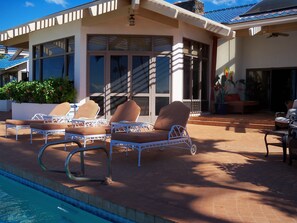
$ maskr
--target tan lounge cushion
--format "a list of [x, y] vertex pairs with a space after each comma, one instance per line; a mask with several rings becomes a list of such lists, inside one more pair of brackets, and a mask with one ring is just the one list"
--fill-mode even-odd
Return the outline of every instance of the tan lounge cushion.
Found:
[[51, 116], [64, 116], [68, 114], [71, 108], [71, 107], [70, 103], [66, 102], [59, 104], [55, 106], [55, 108], [48, 114]]
[[32, 123], [31, 125], [30, 123], [30, 128], [44, 130], [56, 130], [65, 129], [70, 126], [72, 125], [68, 123]]
[[97, 103], [92, 100], [90, 100], [88, 101], [79, 107], [79, 108], [74, 116], [74, 119], [83, 118], [89, 118], [91, 119], [96, 118], [97, 114], [98, 113], [100, 108], [99, 107]]
[[190, 109], [180, 101], [176, 101], [162, 108], [161, 109], [158, 117], [155, 123], [154, 128], [154, 129], [159, 130], [165, 130], [169, 131], [173, 125], [180, 125], [184, 127], [186, 127], [190, 112]]
[[105, 134], [109, 134], [111, 133], [111, 129], [110, 126], [99, 126], [97, 127], [76, 127], [78, 128], [73, 127], [67, 128], [65, 129], [65, 133], [75, 134], [80, 135], [85, 135], [83, 136], [90, 135]]
[[111, 122], [128, 121], [136, 121], [140, 113], [140, 108], [136, 103], [135, 101], [131, 100], [128, 101], [118, 106], [115, 112], [110, 120], [110, 125], [111, 123]]
[[139, 132], [123, 133], [117, 132], [119, 133], [112, 133], [111, 138], [112, 140], [116, 140], [128, 142], [142, 143], [153, 142], [157, 141], [168, 140], [168, 131], [156, 130], [152, 130], [154, 131], [143, 132]]
[[5, 123], [7, 124], [16, 125], [30, 125], [32, 123], [42, 123], [45, 121], [43, 120], [19, 120], [11, 119], [7, 119]]

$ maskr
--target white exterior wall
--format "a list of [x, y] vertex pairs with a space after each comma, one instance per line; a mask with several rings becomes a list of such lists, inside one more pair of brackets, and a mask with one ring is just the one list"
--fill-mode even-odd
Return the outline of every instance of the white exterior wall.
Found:
[[297, 36], [297, 32], [290, 32], [288, 37], [281, 36], [273, 38], [267, 38], [266, 35], [250, 37], [238, 37], [234, 39], [228, 40], [224, 39], [220, 39], [218, 45], [216, 74], [222, 74], [225, 67], [230, 67], [231, 70], [235, 72], [235, 80], [243, 78], [245, 79], [246, 69], [259, 68], [282, 68], [297, 67], [297, 57], [296, 59], [297, 46], [296, 42]]

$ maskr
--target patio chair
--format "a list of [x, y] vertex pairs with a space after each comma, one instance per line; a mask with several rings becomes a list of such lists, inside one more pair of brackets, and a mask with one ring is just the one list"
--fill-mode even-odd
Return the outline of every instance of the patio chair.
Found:
[[138, 151], [138, 168], [141, 164], [141, 152], [146, 149], [157, 148], [164, 148], [176, 145], [183, 144], [183, 147], [179, 147], [177, 148], [188, 149], [193, 156], [196, 153], [197, 149], [196, 145], [192, 143], [186, 128], [187, 121], [190, 113], [190, 109], [181, 102], [176, 101], [162, 108], [152, 130], [148, 131], [134, 132], [123, 132], [115, 126], [112, 130], [110, 146], [110, 160], [112, 157], [112, 150], [114, 146], [122, 146], [126, 148], [130, 148]]
[[83, 146], [86, 147], [86, 145], [87, 141], [94, 140], [100, 140], [104, 141], [108, 138], [110, 137], [111, 131], [111, 123], [123, 121], [128, 121], [135, 122], [138, 118], [141, 110], [139, 106], [137, 105], [135, 101], [131, 100], [122, 104], [117, 107], [115, 112], [111, 119], [109, 121], [105, 120], [99, 119], [100, 121], [94, 124], [98, 126], [89, 126], [87, 125], [83, 127], [70, 127], [65, 129], [65, 140], [70, 139], [74, 139], [83, 140]]
[[32, 138], [34, 133], [43, 135], [45, 139], [45, 143], [47, 143], [48, 135], [56, 134], [65, 132], [65, 129], [71, 126], [73, 121], [74, 126], [75, 125], [85, 125], [85, 123], [89, 123], [87, 121], [91, 123], [95, 121], [94, 119], [96, 118], [100, 110], [100, 108], [97, 103], [92, 100], [90, 100], [86, 102], [86, 103], [79, 107], [72, 120], [68, 120], [64, 122], [54, 123], [31, 123], [30, 126], [31, 130], [30, 141], [32, 144]]
[[296, 115], [297, 111], [297, 99], [294, 101], [291, 106], [288, 106], [288, 110], [286, 114], [283, 112], [276, 112], [275, 117], [276, 115], [275, 122], [275, 129], [277, 130], [284, 129], [288, 129], [290, 121], [291, 118]]
[[5, 123], [6, 125], [6, 136], [7, 138], [8, 129], [10, 128], [15, 129], [16, 133], [16, 140], [18, 140], [18, 130], [22, 129], [26, 129], [30, 128], [30, 124], [35, 123], [44, 123], [45, 121], [50, 122], [59, 122], [64, 121], [71, 108], [70, 104], [68, 102], [64, 102], [64, 103], [59, 104], [53, 108], [53, 110], [48, 114], [37, 113], [29, 120], [27, 120], [7, 119]]

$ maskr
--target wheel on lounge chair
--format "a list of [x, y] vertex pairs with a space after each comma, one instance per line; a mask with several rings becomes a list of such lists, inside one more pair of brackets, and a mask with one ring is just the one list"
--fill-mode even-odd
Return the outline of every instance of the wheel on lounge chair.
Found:
[[192, 144], [190, 151], [191, 155], [195, 155], [197, 151], [197, 146], [194, 144]]

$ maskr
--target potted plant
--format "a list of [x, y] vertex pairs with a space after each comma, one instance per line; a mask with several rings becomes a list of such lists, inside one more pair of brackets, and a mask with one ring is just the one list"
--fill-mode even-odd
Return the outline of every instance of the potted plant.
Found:
[[4, 87], [0, 88], [0, 111], [10, 111], [11, 109], [11, 101], [9, 96], [6, 91], [6, 89], [7, 88]]
[[8, 83], [6, 88], [6, 92], [13, 101], [12, 106], [12, 118], [17, 119], [29, 119], [36, 113], [48, 113], [56, 104], [64, 102], [74, 102], [76, 97], [76, 92], [72, 83], [66, 79], [60, 78], [53, 78], [43, 81], [28, 81], [12, 82]]
[[224, 74], [216, 76], [214, 85], [215, 99], [215, 109], [216, 113], [221, 114], [226, 114], [226, 108], [225, 99], [225, 95], [229, 93], [228, 92], [231, 86], [235, 87], [235, 82], [234, 84], [233, 78], [234, 72], [232, 71], [229, 72], [229, 69], [225, 67]]

